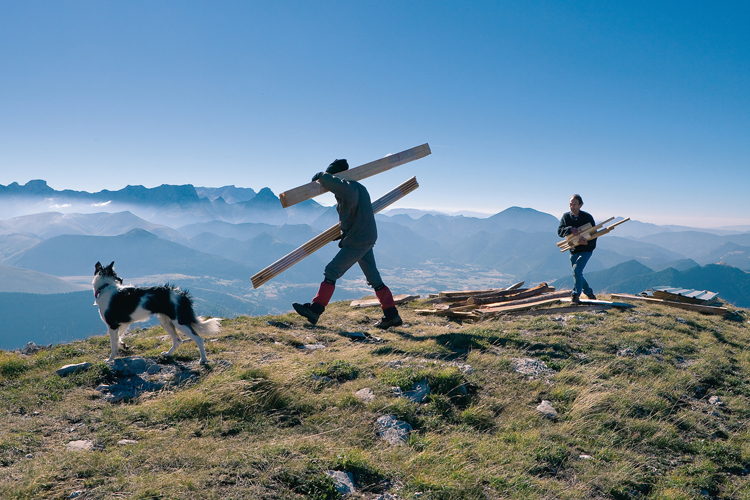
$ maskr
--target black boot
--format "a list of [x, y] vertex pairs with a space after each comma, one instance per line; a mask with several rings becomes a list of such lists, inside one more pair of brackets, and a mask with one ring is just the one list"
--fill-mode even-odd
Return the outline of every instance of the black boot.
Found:
[[400, 316], [396, 307], [395, 306], [386, 309], [383, 311], [384, 315], [379, 322], [374, 325], [376, 327], [384, 330], [390, 327], [394, 327], [401, 326], [403, 322]]
[[324, 311], [325, 307], [320, 304], [315, 302], [302, 304], [294, 302], [293, 307], [297, 313], [306, 318], [311, 324], [315, 325], [318, 321], [320, 316]]

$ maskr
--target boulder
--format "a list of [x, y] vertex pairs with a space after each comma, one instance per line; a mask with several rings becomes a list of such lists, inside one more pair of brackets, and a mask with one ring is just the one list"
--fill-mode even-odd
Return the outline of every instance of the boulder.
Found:
[[335, 488], [340, 495], [347, 495], [357, 492], [353, 481], [353, 476], [351, 473], [343, 471], [336, 471], [330, 470], [325, 473], [333, 479]]
[[355, 393], [355, 397], [362, 401], [367, 402], [371, 402], [375, 400], [375, 395], [371, 388], [363, 388]]
[[543, 400], [536, 408], [537, 412], [538, 410], [542, 416], [553, 420], [557, 420], [559, 416], [557, 412], [553, 406], [552, 406], [551, 402], [547, 400]]
[[69, 364], [64, 366], [60, 368], [56, 371], [57, 375], [63, 377], [76, 372], [81, 371], [87, 370], [93, 365], [89, 362], [85, 362], [83, 363], [73, 364]]
[[398, 420], [394, 415], [385, 415], [378, 418], [376, 422], [376, 431], [378, 435], [392, 445], [398, 445], [403, 444], [407, 441], [412, 429], [411, 425], [406, 422]]
[[66, 444], [66, 449], [70, 451], [89, 451], [94, 449], [94, 445], [93, 441], [87, 440], [77, 440], [75, 441], [71, 441]]

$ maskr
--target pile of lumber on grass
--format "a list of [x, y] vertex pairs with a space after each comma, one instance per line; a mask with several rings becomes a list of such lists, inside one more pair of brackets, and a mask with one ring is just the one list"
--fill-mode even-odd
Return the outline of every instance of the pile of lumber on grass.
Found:
[[433, 305], [432, 309], [420, 309], [415, 311], [420, 314], [427, 315], [444, 316], [467, 319], [482, 319], [504, 314], [525, 312], [538, 307], [558, 303], [562, 298], [570, 296], [570, 291], [556, 291], [544, 282], [532, 288], [521, 288], [523, 281], [506, 288], [482, 290], [444, 291], [439, 293], [425, 303]]
[[727, 308], [718, 305], [719, 303], [717, 293], [703, 290], [697, 290], [661, 286], [654, 287], [637, 295], [621, 294], [611, 294], [613, 298], [651, 303], [700, 312], [706, 314], [724, 315], [729, 312]]

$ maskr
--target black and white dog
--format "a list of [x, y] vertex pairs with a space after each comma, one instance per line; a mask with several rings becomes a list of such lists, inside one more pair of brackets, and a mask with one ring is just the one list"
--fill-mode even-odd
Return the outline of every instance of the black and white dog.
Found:
[[196, 343], [200, 352], [201, 364], [208, 363], [204, 348], [204, 342], [200, 335], [219, 333], [219, 318], [205, 320], [195, 314], [189, 293], [169, 285], [157, 287], [141, 288], [122, 286], [122, 279], [118, 277], [113, 268], [114, 262], [105, 268], [98, 261], [95, 266], [93, 285], [95, 301], [99, 308], [101, 318], [108, 327], [111, 344], [110, 356], [107, 361], [113, 361], [117, 356], [121, 334], [125, 333], [131, 323], [147, 320], [150, 316], [155, 314], [164, 330], [171, 336], [173, 344], [170, 350], [161, 355], [172, 356], [182, 342], [179, 337], [177, 331], [181, 332]]

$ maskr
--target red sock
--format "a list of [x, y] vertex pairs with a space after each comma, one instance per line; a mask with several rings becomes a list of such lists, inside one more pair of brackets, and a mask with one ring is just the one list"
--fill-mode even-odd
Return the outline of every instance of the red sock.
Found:
[[376, 295], [380, 303], [383, 310], [393, 307], [395, 307], [395, 303], [391, 292], [387, 286], [383, 286], [382, 288], [376, 291]]
[[335, 289], [335, 285], [324, 281], [322, 281], [319, 290], [316, 296], [314, 297], [313, 302], [321, 305], [326, 308], [333, 294]]

